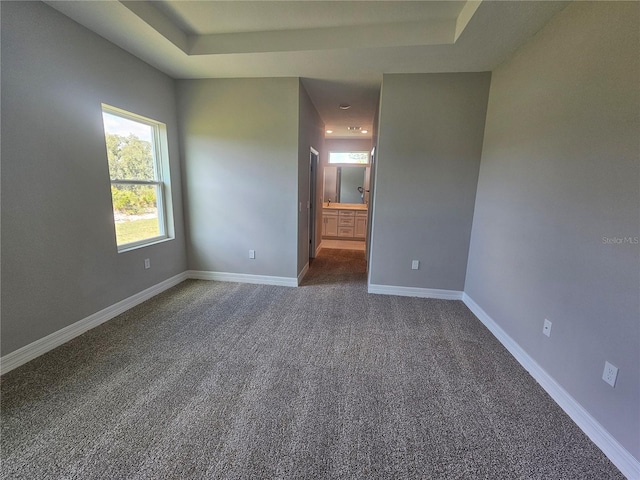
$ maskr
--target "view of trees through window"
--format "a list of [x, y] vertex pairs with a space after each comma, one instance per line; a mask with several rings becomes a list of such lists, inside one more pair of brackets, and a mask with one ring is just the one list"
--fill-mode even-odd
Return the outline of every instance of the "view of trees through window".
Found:
[[164, 236], [165, 232], [162, 213], [160, 209], [162, 200], [162, 186], [159, 167], [156, 157], [155, 137], [157, 134], [155, 126], [132, 120], [111, 112], [103, 110], [103, 117], [111, 186], [117, 245], [135, 246], [149, 240]]
[[369, 164], [369, 153], [365, 151], [361, 151], [359, 152], [329, 152], [329, 164]]

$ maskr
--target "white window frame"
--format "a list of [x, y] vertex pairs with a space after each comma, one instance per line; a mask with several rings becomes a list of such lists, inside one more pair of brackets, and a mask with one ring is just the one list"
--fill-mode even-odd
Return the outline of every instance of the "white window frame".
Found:
[[[370, 164], [370, 160], [371, 156], [369, 151], [346, 151], [342, 150], [340, 151], [330, 151], [327, 159], [328, 165], [337, 166], [367, 166]], [[348, 154], [351, 153], [366, 154], [367, 158], [366, 163], [340, 162], [331, 162], [331, 158], [332, 154]]]
[[[154, 163], [154, 174], [155, 180], [112, 179], [109, 171], [110, 185], [132, 185], [155, 186], [157, 194], [156, 200], [160, 235], [124, 244], [118, 245], [116, 236], [114, 235], [118, 253], [121, 253], [162, 242], [174, 239], [173, 216], [171, 198], [171, 190], [169, 172], [169, 165], [167, 131], [166, 124], [107, 104], [102, 103], [102, 112], [106, 113], [149, 126], [152, 130], [152, 155]], [[114, 233], [115, 235], [115, 217], [114, 219]], [[105, 137], [105, 150], [106, 148], [106, 135]]]

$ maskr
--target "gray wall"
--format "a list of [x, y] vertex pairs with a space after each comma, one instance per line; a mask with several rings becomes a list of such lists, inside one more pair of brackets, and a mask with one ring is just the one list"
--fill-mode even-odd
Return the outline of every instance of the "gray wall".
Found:
[[[185, 213], [189, 233], [187, 247], [189, 268], [197, 270], [273, 276], [293, 278], [297, 276], [298, 224], [298, 154], [299, 80], [294, 78], [178, 80], [178, 104], [183, 163]], [[249, 259], [248, 249], [256, 250], [256, 259]]]
[[[2, 356], [9, 353], [181, 272], [186, 268], [173, 80], [42, 3], [20, 2], [2, 2], [1, 34], [2, 172]], [[176, 239], [152, 246], [118, 254], [116, 247], [108, 168], [102, 120], [101, 101], [167, 123], [175, 219]], [[144, 270], [144, 258], [151, 258], [152, 269]]]
[[321, 241], [322, 227], [322, 213], [321, 209], [322, 199], [322, 171], [320, 159], [324, 149], [324, 125], [303, 84], [299, 81], [299, 125], [298, 156], [299, 160], [298, 169], [298, 190], [299, 196], [298, 201], [303, 205], [298, 215], [298, 273], [300, 273], [311, 257], [315, 257], [315, 252], [309, 252], [309, 237], [308, 233], [309, 211], [306, 207], [309, 196], [309, 170], [310, 148], [313, 147], [319, 154], [315, 175], [315, 197], [312, 201], [316, 208], [315, 223], [315, 246], [319, 245]]
[[[384, 75], [383, 80], [377, 150], [377, 158], [370, 265], [370, 284], [453, 290], [463, 291], [477, 180], [481, 153], [490, 77], [490, 73]], [[413, 259], [420, 261], [420, 270], [410, 270]]]
[[[638, 28], [640, 4], [607, 2], [575, 2], [563, 11], [493, 74], [465, 290], [467, 294], [485, 310], [515, 341], [624, 446], [640, 460], [640, 377], [639, 246], [635, 244], [604, 244], [603, 237], [639, 237], [640, 182], [639, 119], [640, 42]], [[615, 390], [601, 380], [605, 359], [620, 368]], [[545, 317], [554, 322], [550, 339], [541, 334]]]

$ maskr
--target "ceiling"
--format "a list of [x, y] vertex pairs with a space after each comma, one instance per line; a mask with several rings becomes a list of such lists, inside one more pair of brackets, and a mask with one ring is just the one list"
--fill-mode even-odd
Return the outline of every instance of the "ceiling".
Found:
[[[176, 79], [255, 77], [300, 77], [327, 128], [334, 131], [326, 137], [345, 138], [371, 136], [383, 73], [418, 73], [491, 71], [506, 59], [569, 2], [557, 1], [282, 1], [184, 1], [168, 0], [146, 1], [46, 1], [50, 6]], [[348, 131], [349, 126], [361, 127], [367, 134]], [[348, 110], [339, 109], [340, 104], [352, 105]]]

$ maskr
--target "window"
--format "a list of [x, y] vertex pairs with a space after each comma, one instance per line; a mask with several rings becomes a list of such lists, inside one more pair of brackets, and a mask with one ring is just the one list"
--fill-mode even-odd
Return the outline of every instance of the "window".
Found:
[[102, 108], [105, 137], [111, 185], [111, 189], [117, 248], [121, 252], [170, 238], [169, 230], [172, 225], [169, 216], [170, 206], [168, 202], [170, 189], [168, 167], [166, 128], [165, 124], [103, 104]]
[[360, 152], [329, 152], [329, 164], [369, 164], [369, 153], [365, 151]]

